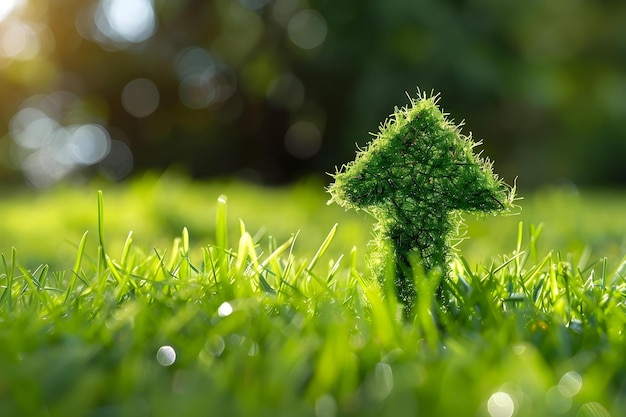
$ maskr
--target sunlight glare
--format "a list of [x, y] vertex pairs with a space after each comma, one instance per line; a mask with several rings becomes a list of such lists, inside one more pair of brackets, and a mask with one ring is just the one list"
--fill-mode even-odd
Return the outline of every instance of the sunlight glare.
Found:
[[0, 3], [0, 22], [10, 14], [16, 7], [20, 1], [21, 0], [2, 0]]

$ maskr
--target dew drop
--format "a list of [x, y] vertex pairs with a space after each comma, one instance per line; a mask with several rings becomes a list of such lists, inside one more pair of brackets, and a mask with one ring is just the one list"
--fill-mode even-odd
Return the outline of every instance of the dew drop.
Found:
[[156, 357], [158, 363], [163, 366], [170, 366], [175, 362], [176, 358], [176, 353], [173, 347], [167, 345], [159, 348], [157, 352]]
[[226, 317], [233, 313], [233, 307], [227, 302], [223, 302], [218, 308], [218, 313], [219, 317]]

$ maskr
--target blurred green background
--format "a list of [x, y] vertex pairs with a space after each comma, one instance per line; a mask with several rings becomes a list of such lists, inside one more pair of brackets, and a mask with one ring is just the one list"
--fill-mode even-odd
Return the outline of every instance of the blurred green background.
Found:
[[544, 0], [177, 0], [1, 0], [0, 7], [0, 176], [3, 182], [26, 183], [41, 189], [62, 180], [80, 180], [94, 176], [117, 180], [139, 173], [175, 167], [197, 178], [224, 177], [244, 178], [264, 184], [283, 184], [314, 175], [327, 182], [325, 174], [353, 158], [356, 144], [364, 145], [393, 108], [408, 103], [405, 92], [415, 95], [416, 87], [442, 93], [441, 106], [457, 121], [465, 120], [465, 131], [484, 141], [485, 155], [496, 160], [495, 171], [524, 190], [553, 183], [572, 183], [578, 186], [618, 186], [626, 182], [626, 122], [626, 3], [622, 1]]
[[[130, 230], [139, 261], [142, 253], [170, 256], [184, 227], [189, 229], [192, 264], [201, 265], [201, 250], [215, 241], [216, 201], [221, 194], [228, 196], [228, 246], [237, 248], [241, 218], [264, 254], [296, 234], [291, 254], [299, 260], [311, 259], [335, 224], [338, 231], [322, 260], [330, 269], [341, 256], [343, 269], [353, 260], [367, 278], [366, 258], [373, 220], [366, 214], [326, 205], [329, 173], [354, 158], [356, 144], [363, 146], [395, 107], [405, 105], [417, 88], [441, 93], [441, 106], [483, 142], [484, 155], [496, 161], [493, 169], [511, 184], [517, 179], [523, 210], [517, 215], [486, 217], [466, 216], [465, 239], [455, 247], [479, 273], [501, 264], [516, 251], [518, 224], [522, 222], [524, 254], [533, 266], [549, 255], [551, 265], [562, 259], [592, 278], [614, 269], [621, 277], [626, 263], [626, 192], [616, 192], [626, 181], [626, 3], [622, 0], [83, 0], [0, 0], [0, 269], [8, 278], [11, 264], [35, 271], [45, 262], [57, 282], [69, 276], [83, 233], [88, 232], [82, 265], [99, 263], [97, 189], [104, 192], [104, 248], [112, 260], [120, 259]], [[105, 392], [91, 389], [101, 380], [104, 388], [119, 387], [127, 398], [133, 372], [143, 376], [144, 354], [153, 342], [135, 335], [112, 338], [112, 358], [123, 358], [121, 384], [109, 384], [116, 372], [99, 377], [92, 357], [64, 366], [86, 345], [73, 336], [64, 338], [63, 328], [90, 342], [79, 314], [59, 323], [60, 332], [50, 331], [47, 323], [29, 322], [22, 341], [43, 354], [23, 363], [16, 332], [9, 332], [8, 352], [20, 352], [20, 360], [7, 368], [8, 375], [27, 381], [16, 390], [31, 407], [32, 375], [42, 376], [37, 367], [59, 358], [65, 381], [87, 363], [81, 385], [87, 397], [73, 396], [68, 408]], [[494, 348], [537, 374], [539, 400], [553, 383], [544, 359], [534, 347], [523, 358], [504, 349], [509, 332], [499, 326], [496, 339], [474, 338], [461, 350], [451, 345], [452, 375], [460, 368], [477, 369], [485, 362], [475, 361], [475, 352], [497, 359]], [[529, 343], [549, 346], [570, 340], [565, 328], [554, 327]], [[619, 363], [620, 348], [602, 360], [603, 341], [588, 352], [581, 362]], [[569, 369], [581, 356], [568, 357], [577, 346], [564, 343], [553, 369]], [[183, 394], [174, 404], [167, 395], [159, 400], [168, 410], [184, 402], [183, 410], [198, 405]], [[507, 358], [481, 379], [491, 384], [494, 373], [514, 374]], [[585, 374], [586, 387], [605, 386], [606, 378]], [[396, 354], [397, 348], [384, 356], [367, 348], [363, 363]], [[45, 392], [58, 393], [58, 381], [44, 378]], [[435, 381], [446, 382], [446, 375], [428, 358], [437, 371]], [[394, 375], [413, 375], [416, 368], [406, 366]], [[538, 243], [529, 236], [543, 227]], [[312, 340], [340, 340], [320, 338], [315, 324]], [[98, 347], [89, 345], [86, 352], [99, 352]]]

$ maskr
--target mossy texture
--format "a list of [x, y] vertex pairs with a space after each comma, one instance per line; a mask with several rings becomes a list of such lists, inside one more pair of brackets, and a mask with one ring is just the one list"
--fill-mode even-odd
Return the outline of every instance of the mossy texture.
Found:
[[444, 278], [448, 273], [447, 259], [451, 245], [451, 239], [455, 234], [461, 221], [459, 212], [476, 212], [495, 213], [511, 207], [514, 191], [493, 173], [491, 162], [474, 153], [474, 148], [480, 143], [461, 133], [460, 126], [450, 121], [438, 106], [438, 95], [427, 95], [418, 91], [418, 97], [405, 107], [398, 109], [381, 125], [379, 131], [365, 149], [359, 151], [354, 161], [347, 164], [334, 175], [335, 182], [329, 187], [331, 201], [347, 208], [365, 209], [377, 219], [371, 257], [371, 267], [374, 274], [383, 281], [394, 275], [396, 290], [399, 299], [409, 311], [416, 298], [413, 259], [418, 259], [426, 275], [439, 269]]

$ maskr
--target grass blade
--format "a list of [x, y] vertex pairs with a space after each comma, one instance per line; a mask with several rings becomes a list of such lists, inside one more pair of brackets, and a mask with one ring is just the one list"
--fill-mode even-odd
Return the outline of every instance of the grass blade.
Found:
[[16, 262], [16, 250], [13, 246], [12, 250], [11, 261], [11, 265], [9, 269], [4, 254], [1, 254], [3, 264], [5, 271], [7, 282], [6, 287], [0, 299], [0, 304], [6, 303], [7, 310], [9, 313], [12, 312], [12, 302], [13, 302], [11, 293], [15, 274]]
[[102, 265], [106, 265], [106, 256], [104, 246], [104, 217], [103, 198], [103, 194], [102, 190], [98, 190], [98, 215], [97, 219], [98, 223], [98, 237], [99, 245], [101, 249], [100, 254], [100, 261]]
[[76, 280], [80, 272], [80, 268], [84, 254], [87, 236], [89, 235], [87, 230], [83, 235], [79, 244], [76, 259], [73, 267], [71, 272], [72, 274], [62, 305], [66, 304], [74, 288]]
[[315, 254], [306, 268], [306, 271], [310, 273], [315, 266], [319, 260], [325, 253], [330, 245], [334, 237], [338, 227], [338, 224], [335, 224], [331, 229], [327, 236]]
[[228, 257], [227, 253], [228, 247], [227, 213], [227, 197], [224, 195], [220, 195], [217, 202], [216, 225], [216, 246], [218, 253], [216, 262], [219, 274], [225, 277], [228, 264]]

